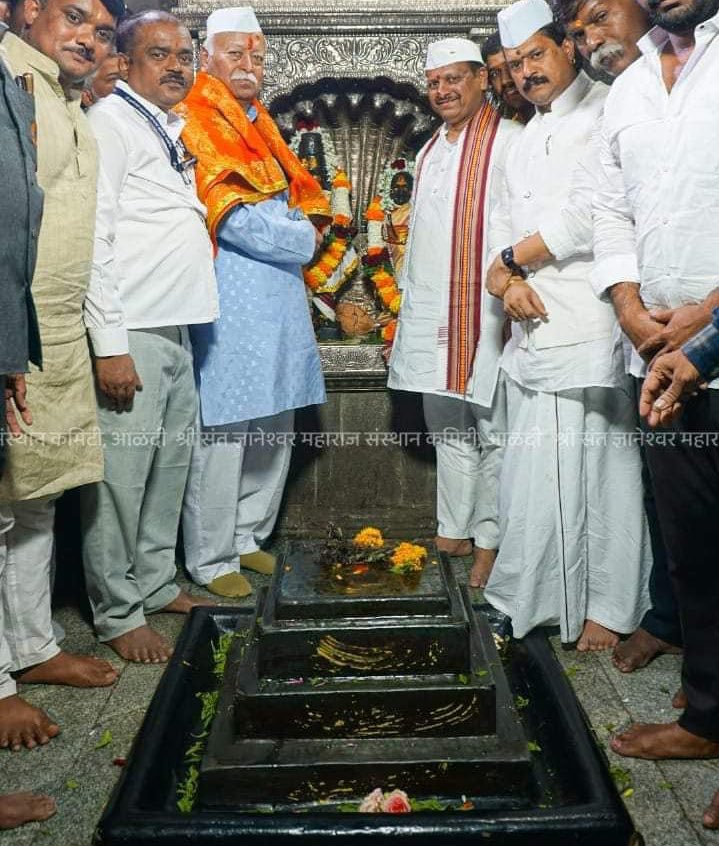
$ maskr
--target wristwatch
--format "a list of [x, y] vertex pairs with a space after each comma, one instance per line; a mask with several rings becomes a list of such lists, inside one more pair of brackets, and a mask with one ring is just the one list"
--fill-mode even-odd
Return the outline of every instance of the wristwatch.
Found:
[[502, 262], [512, 275], [521, 277], [522, 279], [526, 279], [527, 273], [525, 269], [516, 263], [514, 256], [514, 251], [513, 246], [508, 246], [501, 251], [500, 256]]

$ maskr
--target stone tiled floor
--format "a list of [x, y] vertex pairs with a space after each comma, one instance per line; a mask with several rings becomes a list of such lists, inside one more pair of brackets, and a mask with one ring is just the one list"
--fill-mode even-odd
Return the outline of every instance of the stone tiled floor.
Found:
[[[113, 688], [92, 691], [57, 688], [24, 687], [21, 694], [50, 712], [62, 727], [61, 735], [44, 748], [18, 753], [0, 752], [0, 792], [28, 789], [42, 790], [54, 795], [58, 804], [58, 815], [46, 822], [29, 825], [11, 832], [0, 833], [1, 846], [90, 846], [93, 829], [120, 771], [112, 761], [127, 754], [163, 668], [125, 664], [108, 649], [97, 644], [88, 625], [75, 607], [62, 608], [56, 615], [67, 631], [66, 649], [106, 657], [121, 671], [120, 679]], [[701, 812], [719, 785], [719, 762], [645, 762], [619, 758], [610, 752], [610, 760], [631, 776], [633, 792], [625, 801], [648, 846], [701, 846], [719, 843], [719, 833], [707, 833], [701, 826]], [[615, 671], [607, 656], [564, 651], [556, 642], [557, 659], [565, 666], [600, 742], [605, 747], [610, 731], [632, 719], [667, 721], [674, 717], [669, 701], [678, 684], [679, 659], [665, 655], [643, 671], [626, 676]], [[177, 635], [183, 622], [179, 616], [157, 614], [152, 623], [171, 638]], [[107, 729], [113, 737], [109, 744], [97, 749], [98, 742]], [[256, 587], [267, 582], [268, 578], [249, 574]]]

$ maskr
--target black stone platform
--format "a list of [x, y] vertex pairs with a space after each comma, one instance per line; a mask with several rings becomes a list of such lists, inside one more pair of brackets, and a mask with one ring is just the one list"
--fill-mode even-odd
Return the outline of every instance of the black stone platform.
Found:
[[642, 842], [617, 794], [603, 756], [594, 741], [572, 691], [543, 633], [538, 630], [521, 641], [511, 641], [503, 662], [511, 692], [528, 703], [519, 713], [525, 737], [541, 747], [541, 754], [532, 755], [531, 781], [523, 803], [500, 796], [475, 796], [470, 785], [463, 791], [475, 810], [401, 815], [372, 815], [339, 813], [337, 804], [286, 804], [205, 808], [199, 805], [187, 816], [176, 808], [176, 789], [183, 772], [183, 756], [198, 734], [201, 705], [196, 694], [214, 687], [212, 647], [222, 633], [252, 627], [254, 611], [228, 608], [195, 608], [184, 629], [167, 670], [151, 704], [121, 779], [98, 825], [95, 842], [104, 846], [169, 846], [229, 844], [259, 846], [266, 844], [316, 846], [395, 846], [400, 843], [416, 846], [492, 843], [510, 846], [636, 846]]

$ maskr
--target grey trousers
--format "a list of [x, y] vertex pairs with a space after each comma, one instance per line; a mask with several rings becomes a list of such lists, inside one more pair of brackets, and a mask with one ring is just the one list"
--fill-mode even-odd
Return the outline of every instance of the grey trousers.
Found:
[[144, 388], [135, 395], [131, 411], [118, 413], [107, 408], [99, 396], [99, 423], [104, 439], [105, 481], [82, 489], [83, 557], [87, 587], [98, 638], [105, 642], [145, 624], [145, 614], [160, 610], [177, 597], [175, 553], [181, 505], [191, 454], [190, 432], [196, 416], [197, 403], [190, 352], [181, 345], [181, 327], [165, 327], [155, 330], [130, 330], [129, 347]]

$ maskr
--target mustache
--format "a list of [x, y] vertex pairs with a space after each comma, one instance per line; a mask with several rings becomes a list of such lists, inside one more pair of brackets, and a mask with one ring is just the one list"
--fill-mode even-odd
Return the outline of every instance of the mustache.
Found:
[[236, 70], [231, 74], [230, 79], [231, 81], [246, 80], [251, 82], [257, 85], [258, 81], [254, 73], [250, 72], [246, 72], [241, 70]]
[[591, 54], [590, 59], [590, 65], [595, 70], [599, 70], [603, 69], [604, 64], [610, 60], [620, 57], [624, 52], [623, 46], [618, 42], [610, 42], [601, 45], [596, 51]]
[[546, 77], [540, 76], [532, 76], [527, 79], [523, 84], [522, 89], [525, 93], [532, 89], [530, 88], [543, 84], [550, 82]]
[[95, 52], [92, 48], [78, 47], [67, 47], [66, 50], [77, 54], [87, 61], [89, 62], [93, 62], [95, 57]]
[[160, 84], [164, 84], [168, 82], [178, 83], [184, 86], [188, 85], [182, 74], [170, 72], [164, 75], [160, 80]]

